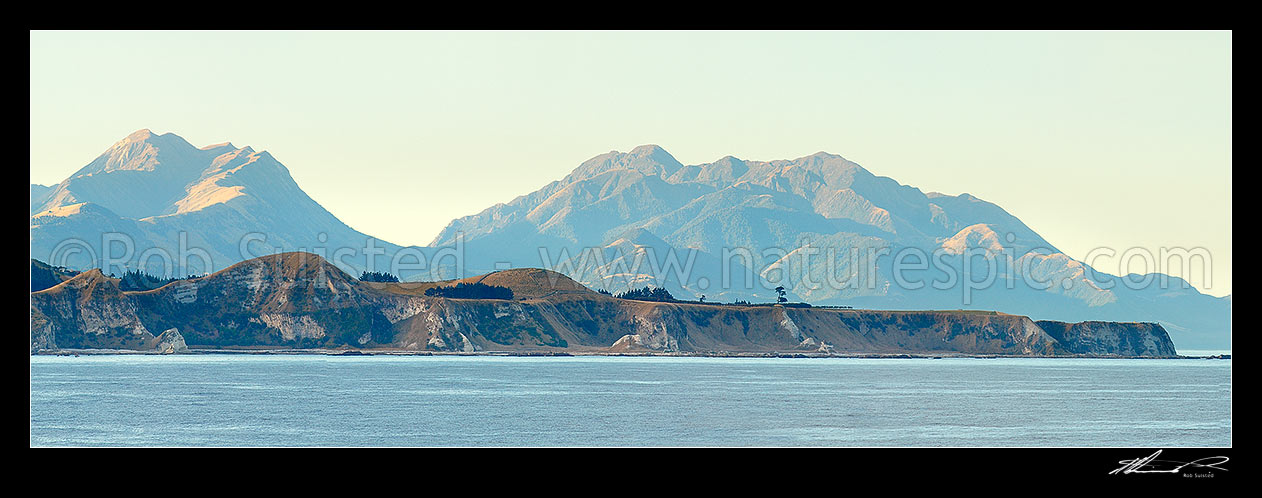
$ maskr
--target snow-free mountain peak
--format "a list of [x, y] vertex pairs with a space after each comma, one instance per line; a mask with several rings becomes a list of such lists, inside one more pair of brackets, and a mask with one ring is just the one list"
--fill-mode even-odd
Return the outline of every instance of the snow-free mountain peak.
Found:
[[250, 147], [236, 148], [229, 142], [198, 148], [173, 133], [156, 134], [146, 128], [131, 134], [117, 142], [90, 163], [58, 185], [50, 187], [36, 198], [37, 190], [33, 186], [31, 214], [57, 212], [56, 208], [84, 203], [101, 205], [125, 217], [138, 219], [190, 212], [228, 201], [242, 194], [246, 184], [228, 177], [250, 167], [254, 194], [263, 194], [292, 182], [286, 170], [266, 152], [256, 152]]
[[647, 144], [636, 147], [627, 153], [614, 151], [594, 157], [582, 163], [563, 179], [562, 183], [569, 183], [593, 177], [612, 170], [625, 169], [636, 171], [647, 176], [667, 177], [682, 168], [682, 164], [664, 149], [656, 145]]

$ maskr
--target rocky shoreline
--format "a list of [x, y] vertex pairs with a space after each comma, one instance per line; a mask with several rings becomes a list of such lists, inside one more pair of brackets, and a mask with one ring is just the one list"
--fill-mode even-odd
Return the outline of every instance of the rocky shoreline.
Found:
[[1084, 355], [991, 355], [948, 353], [935, 354], [925, 353], [847, 353], [775, 352], [639, 352], [617, 353], [594, 351], [488, 351], [470, 352], [420, 351], [385, 349], [381, 350], [328, 349], [199, 349], [195, 348], [177, 352], [151, 350], [147, 351], [120, 349], [71, 349], [39, 350], [32, 352], [32, 356], [118, 356], [123, 355], [162, 356], [175, 354], [184, 355], [238, 355], [257, 356], [280, 355], [303, 356], [378, 356], [502, 357], [659, 357], [682, 358], [832, 358], [855, 359], [1008, 359], [1019, 358], [1042, 359], [1200, 359], [1231, 360], [1231, 354], [1199, 356], [1184, 355], [1164, 356]]

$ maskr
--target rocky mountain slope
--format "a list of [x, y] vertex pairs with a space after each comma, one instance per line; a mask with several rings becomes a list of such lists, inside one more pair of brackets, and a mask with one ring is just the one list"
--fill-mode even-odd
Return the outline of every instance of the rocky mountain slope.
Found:
[[800, 352], [845, 354], [937, 354], [1174, 356], [1174, 345], [1160, 325], [1145, 323], [1083, 323], [1035, 322], [1023, 316], [977, 311], [880, 311], [620, 300], [591, 290], [560, 274], [538, 269], [507, 270], [467, 280], [512, 288], [515, 300], [458, 299], [424, 296], [423, 287], [456, 283], [362, 283], [313, 253], [285, 253], [249, 260], [205, 277], [175, 282], [152, 291], [121, 291], [117, 281], [96, 270], [86, 271], [48, 289], [31, 293], [31, 351], [84, 348], [110, 348], [170, 352], [193, 348], [358, 348], [424, 351], [566, 351], [600, 353], [637, 352]]

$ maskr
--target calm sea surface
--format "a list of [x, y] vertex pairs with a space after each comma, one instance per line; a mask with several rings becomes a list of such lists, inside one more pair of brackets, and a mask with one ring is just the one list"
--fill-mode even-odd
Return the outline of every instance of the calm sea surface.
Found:
[[184, 356], [31, 357], [30, 441], [32, 445], [423, 446], [769, 446], [1226, 446], [1231, 444], [1231, 360], [989, 359], [789, 359], [584, 357], [368, 357], [194, 355]]

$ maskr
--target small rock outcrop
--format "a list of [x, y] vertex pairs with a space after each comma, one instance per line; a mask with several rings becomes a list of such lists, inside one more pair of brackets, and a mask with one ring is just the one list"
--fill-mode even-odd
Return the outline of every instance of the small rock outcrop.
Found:
[[170, 328], [163, 332], [157, 337], [155, 342], [154, 351], [161, 354], [165, 354], [190, 353], [184, 338], [176, 328]]

